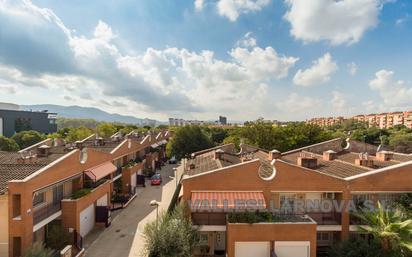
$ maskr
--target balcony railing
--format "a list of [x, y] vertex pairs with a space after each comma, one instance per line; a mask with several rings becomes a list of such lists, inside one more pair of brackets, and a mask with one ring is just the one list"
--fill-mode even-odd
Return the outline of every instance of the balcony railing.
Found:
[[58, 203], [50, 203], [41, 207], [35, 209], [33, 213], [33, 223], [36, 224], [37, 224], [41, 221], [47, 219], [47, 218], [61, 210], [61, 206], [60, 202], [56, 202]]
[[315, 220], [318, 225], [337, 225], [341, 224], [341, 213], [335, 212], [308, 212], [310, 213], [305, 213], [309, 216], [314, 220]]
[[224, 213], [192, 213], [192, 221], [194, 225], [226, 225], [226, 214]]

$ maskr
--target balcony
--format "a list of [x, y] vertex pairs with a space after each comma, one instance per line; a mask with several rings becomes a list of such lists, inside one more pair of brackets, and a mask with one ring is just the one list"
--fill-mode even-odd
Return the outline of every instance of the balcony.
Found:
[[61, 210], [61, 206], [60, 202], [56, 202], [58, 203], [49, 203], [43, 206], [36, 208], [33, 213], [33, 224], [35, 225], [53, 215]]
[[226, 214], [224, 213], [192, 213], [192, 223], [195, 225], [226, 225]]
[[305, 213], [309, 216], [319, 225], [340, 225], [341, 223], [341, 213], [335, 212], [308, 212], [310, 213]]

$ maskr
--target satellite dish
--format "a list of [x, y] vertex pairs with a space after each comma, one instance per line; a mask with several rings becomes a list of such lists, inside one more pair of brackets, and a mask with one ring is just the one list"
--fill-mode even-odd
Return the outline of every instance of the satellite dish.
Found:
[[347, 150], [350, 148], [350, 138], [347, 138], [346, 141], [346, 146], [342, 149]]

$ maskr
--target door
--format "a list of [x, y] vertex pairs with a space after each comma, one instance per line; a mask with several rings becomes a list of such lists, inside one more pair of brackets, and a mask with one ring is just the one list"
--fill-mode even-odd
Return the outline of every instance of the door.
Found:
[[278, 257], [310, 257], [310, 242], [306, 241], [276, 241], [275, 244], [275, 252]]
[[137, 185], [137, 180], [136, 173], [133, 173], [131, 176], [131, 190], [133, 194], [135, 193], [136, 183]]
[[214, 247], [216, 251], [225, 251], [226, 249], [226, 232], [216, 232], [215, 237], [215, 243]]
[[[268, 242], [235, 242], [235, 257], [269, 257], [270, 255], [270, 243]], [[283, 256], [278, 256], [281, 257]]]
[[89, 233], [94, 227], [95, 223], [95, 211], [94, 204], [92, 204], [89, 206], [80, 213], [80, 235], [83, 237]]

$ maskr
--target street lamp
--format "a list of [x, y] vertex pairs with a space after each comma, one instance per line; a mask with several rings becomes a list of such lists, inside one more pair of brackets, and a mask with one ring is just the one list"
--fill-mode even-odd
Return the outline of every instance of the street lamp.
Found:
[[150, 202], [150, 206], [155, 207], [156, 207], [156, 230], [158, 227], [158, 217], [159, 213], [158, 212], [158, 208], [160, 204], [160, 203], [155, 200], [153, 200]]
[[174, 170], [174, 174], [176, 182], [176, 189], [178, 185], [177, 168], [175, 166], [173, 169]]

